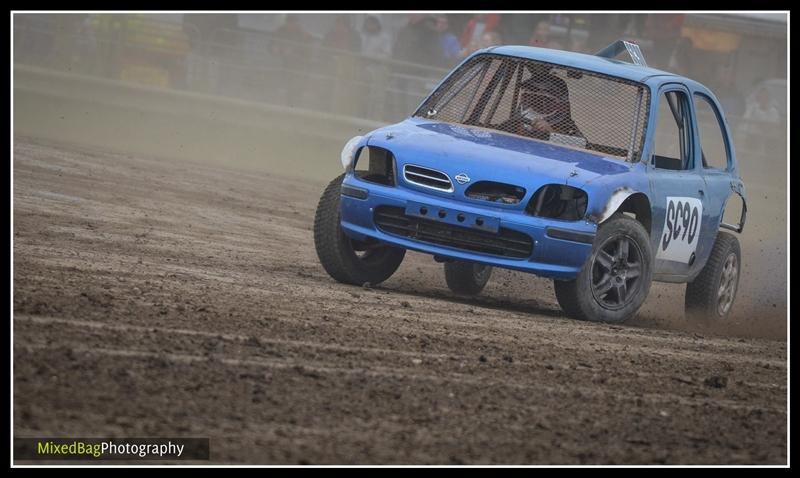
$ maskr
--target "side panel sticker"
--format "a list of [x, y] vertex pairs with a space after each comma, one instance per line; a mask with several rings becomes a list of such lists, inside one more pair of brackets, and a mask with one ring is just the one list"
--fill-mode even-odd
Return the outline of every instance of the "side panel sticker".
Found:
[[702, 203], [699, 199], [688, 197], [667, 197], [666, 215], [662, 233], [660, 237], [656, 258], [666, 260], [688, 263], [691, 256], [697, 248], [702, 217]]

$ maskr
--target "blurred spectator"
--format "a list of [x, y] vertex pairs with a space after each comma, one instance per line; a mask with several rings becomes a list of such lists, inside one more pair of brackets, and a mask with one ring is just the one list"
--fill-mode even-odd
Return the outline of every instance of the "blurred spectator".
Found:
[[460, 38], [461, 33], [465, 30], [466, 26], [472, 19], [473, 15], [461, 14], [447, 14], [449, 27], [452, 32], [459, 38], [459, 45], [461, 41]]
[[780, 123], [780, 114], [777, 105], [771, 98], [768, 90], [762, 87], [758, 91], [755, 96], [753, 101], [747, 104], [746, 111], [744, 117], [745, 119], [765, 122], [776, 123]]
[[500, 14], [476, 14], [466, 25], [461, 35], [460, 42], [463, 48], [467, 48], [471, 45], [479, 43], [483, 34], [487, 32], [491, 32], [495, 30], [500, 20]]
[[655, 68], [663, 69], [669, 65], [671, 55], [672, 55], [680, 37], [685, 15], [681, 14], [650, 14], [645, 23], [647, 34], [653, 42], [653, 50], [651, 54], [652, 64]]
[[439, 49], [431, 46], [436, 45], [439, 34], [436, 30], [436, 19], [429, 15], [419, 14], [411, 14], [407, 25], [398, 32], [394, 48], [394, 56], [397, 60], [434, 66], [442, 66], [444, 61]]
[[516, 14], [502, 15], [496, 30], [501, 33], [505, 44], [524, 45], [529, 42], [531, 35], [531, 27], [536, 25], [540, 22], [549, 18], [549, 15], [539, 14], [526, 14], [514, 13]]
[[[378, 120], [383, 117], [384, 106], [385, 102], [383, 96], [385, 85], [389, 83], [390, 67], [384, 62], [367, 61], [365, 65], [365, 69], [368, 80], [368, 86], [366, 92], [366, 96], [362, 95], [359, 99], [360, 116]], [[378, 17], [370, 14], [365, 18], [362, 28], [361, 36], [362, 42], [362, 52], [366, 57], [386, 59], [390, 57], [392, 52], [392, 42], [390, 33], [386, 30]]]
[[717, 97], [721, 105], [723, 111], [726, 116], [739, 117], [744, 113], [745, 107], [745, 101], [743, 95], [736, 87], [733, 73], [730, 67], [724, 67], [719, 70], [718, 79], [718, 85], [715, 91]]
[[691, 39], [683, 36], [678, 42], [669, 59], [666, 69], [671, 72], [688, 77], [692, 77], [693, 63], [693, 59], [696, 53]]
[[498, 46], [502, 44], [502, 38], [499, 32], [495, 31], [491, 31], [489, 32], [485, 32], [481, 37], [477, 45], [478, 49], [488, 48], [494, 46]]
[[[394, 47], [394, 58], [399, 61], [430, 66], [441, 67], [445, 65], [441, 49], [437, 47], [439, 34], [436, 30], [436, 19], [430, 15], [418, 14], [410, 14], [406, 25], [398, 31], [397, 37]], [[404, 64], [394, 65], [393, 70], [392, 88], [396, 93], [391, 96], [391, 105], [388, 114], [392, 116], [406, 115], [409, 110], [417, 105], [419, 101], [419, 97], [426, 94], [420, 90], [426, 89], [420, 81], [420, 77], [432, 75], [427, 69]]]
[[484, 32], [477, 40], [471, 43], [468, 47], [463, 49], [460, 54], [460, 58], [465, 58], [476, 51], [481, 49], [493, 46], [497, 46], [502, 44], [502, 38], [497, 31]]
[[[331, 102], [331, 110], [341, 114], [354, 116], [358, 114], [362, 107], [360, 103], [363, 98], [351, 85], [358, 80], [358, 73], [361, 66], [360, 59], [357, 55], [341, 54], [332, 54], [323, 59], [323, 63], [330, 69], [330, 74], [334, 79], [329, 98]], [[323, 39], [323, 46], [344, 52], [361, 52], [361, 37], [352, 26], [350, 15], [340, 14], [335, 17], [334, 25]]]
[[379, 18], [373, 15], [368, 15], [364, 21], [361, 36], [361, 51], [366, 56], [380, 58], [387, 58], [391, 56], [391, 51], [392, 47], [391, 38], [388, 32], [384, 30]]
[[328, 32], [324, 38], [324, 44], [326, 47], [349, 51], [356, 52], [361, 50], [361, 39], [358, 34], [353, 28], [351, 24], [350, 16], [343, 14], [337, 16], [333, 28]]
[[450, 31], [448, 18], [445, 15], [436, 16], [436, 30], [439, 35], [439, 44], [442, 56], [447, 66], [452, 66], [458, 59], [461, 52], [461, 46], [459, 41], [455, 34]]
[[290, 14], [286, 16], [284, 23], [272, 34], [275, 41], [272, 46], [272, 52], [287, 60], [294, 59], [299, 56], [303, 56], [309, 53], [309, 45], [313, 38], [309, 33], [304, 30], [299, 21], [299, 16], [296, 14]]
[[781, 119], [778, 106], [771, 97], [767, 88], [761, 86], [747, 103], [742, 126], [742, 132], [747, 145], [755, 153], [766, 154], [776, 146], [781, 147], [781, 141], [776, 142], [781, 133]]
[[286, 87], [286, 101], [288, 105], [293, 106], [300, 100], [304, 90], [306, 77], [305, 73], [311, 53], [311, 44], [313, 37], [300, 26], [299, 15], [289, 14], [282, 25], [274, 32], [271, 50], [278, 58], [283, 69], [283, 82]]
[[419, 33], [422, 27], [422, 21], [425, 15], [421, 14], [410, 14], [408, 17], [408, 22], [398, 31], [393, 49], [393, 54], [395, 59], [403, 61], [412, 61], [419, 44]]

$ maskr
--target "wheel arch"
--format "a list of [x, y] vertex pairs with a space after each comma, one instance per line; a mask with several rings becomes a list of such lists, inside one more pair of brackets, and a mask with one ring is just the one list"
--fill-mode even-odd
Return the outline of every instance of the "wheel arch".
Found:
[[606, 202], [604, 208], [600, 211], [589, 214], [588, 219], [599, 225], [606, 221], [618, 212], [633, 214], [636, 220], [641, 223], [650, 236], [652, 237], [652, 211], [650, 199], [645, 193], [631, 189], [632, 188], [623, 187], [614, 191]]
[[[719, 218], [718, 229], [729, 230], [741, 234], [745, 226], [747, 210], [747, 200], [746, 195], [743, 191], [734, 189], [725, 200]], [[741, 214], [738, 224], [729, 224], [724, 222], [724, 214], [727, 209], [731, 199], [736, 196], [740, 197], [741, 203]]]

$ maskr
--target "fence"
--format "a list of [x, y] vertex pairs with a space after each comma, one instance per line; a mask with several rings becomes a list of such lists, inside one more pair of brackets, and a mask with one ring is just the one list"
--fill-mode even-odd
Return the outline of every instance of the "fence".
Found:
[[[14, 63], [44, 67], [88, 75], [236, 98], [261, 103], [288, 106], [384, 122], [396, 122], [409, 115], [447, 73], [446, 69], [379, 58], [366, 57], [357, 53], [329, 48], [320, 41], [297, 42], [282, 39], [271, 33], [218, 28], [204, 37], [196, 27], [188, 23], [178, 24], [160, 21], [146, 15], [15, 15], [14, 20]], [[737, 153], [744, 160], [762, 162], [769, 155], [782, 161], [786, 154], [786, 123], [766, 123], [728, 116], [734, 134]]]
[[396, 121], [408, 115], [443, 77], [448, 70], [387, 59], [366, 57], [353, 52], [327, 48], [318, 39], [301, 43], [278, 38], [268, 33], [217, 29], [204, 39], [191, 24], [178, 25], [146, 18], [110, 20], [85, 19], [70, 25], [52, 18], [30, 19], [31, 15], [23, 21], [16, 17], [14, 28], [14, 54], [16, 63], [53, 68], [65, 71], [262, 102], [359, 117], [384, 122]]

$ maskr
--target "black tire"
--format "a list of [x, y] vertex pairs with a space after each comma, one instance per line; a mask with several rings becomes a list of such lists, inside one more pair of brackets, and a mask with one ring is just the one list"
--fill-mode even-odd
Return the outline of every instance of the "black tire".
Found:
[[627, 320], [637, 312], [647, 297], [652, 280], [652, 254], [648, 232], [638, 221], [621, 213], [617, 213], [600, 226], [594, 240], [592, 252], [575, 280], [567, 281], [554, 280], [554, 287], [557, 299], [564, 312], [570, 317], [581, 320], [617, 323]]
[[[344, 174], [331, 181], [323, 193], [316, 210], [314, 225], [314, 238], [317, 255], [323, 267], [330, 276], [339, 282], [356, 285], [370, 284], [375, 285], [388, 279], [399, 267], [405, 255], [406, 250], [377, 243], [367, 244], [354, 241], [345, 235], [340, 226], [340, 192]], [[358, 256], [357, 252], [364, 252]]]
[[725, 232], [719, 232], [708, 260], [698, 276], [686, 285], [685, 303], [686, 319], [698, 321], [724, 320], [730, 315], [738, 286], [741, 268], [741, 251], [737, 237]]
[[492, 266], [469, 262], [454, 261], [444, 263], [444, 269], [446, 282], [450, 290], [458, 294], [469, 295], [477, 295], [482, 291], [488, 282], [492, 272]]

